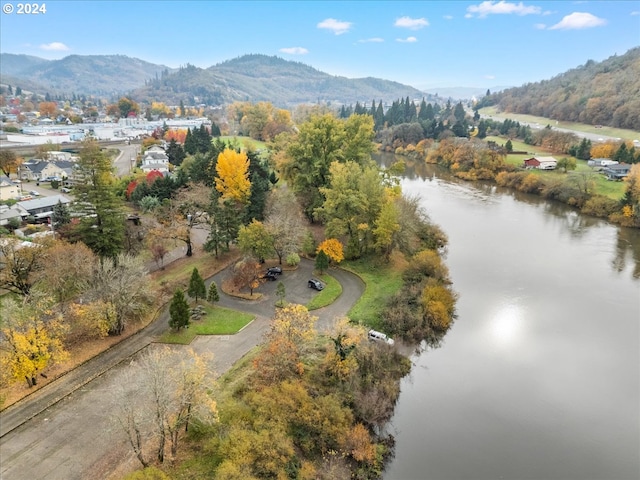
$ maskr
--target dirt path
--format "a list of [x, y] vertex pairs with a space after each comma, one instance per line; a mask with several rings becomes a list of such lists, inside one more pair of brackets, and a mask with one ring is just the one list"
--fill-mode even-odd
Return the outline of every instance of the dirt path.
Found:
[[[0, 477], [4, 480], [70, 480], [91, 478], [117, 479], [139, 466], [129, 447], [121, 430], [110, 420], [116, 404], [112, 393], [117, 385], [121, 385], [125, 372], [137, 354], [147, 348], [154, 348], [153, 340], [167, 328], [168, 315], [165, 310], [150, 326], [87, 363], [38, 392], [0, 414]], [[269, 282], [260, 287], [264, 297], [259, 302], [248, 302], [221, 294], [221, 305], [256, 314], [256, 319], [237, 335], [197, 337], [190, 346], [198, 352], [212, 352], [214, 356], [212, 368], [221, 375], [251, 349], [261, 342], [274, 310], [276, 282]], [[344, 315], [364, 291], [364, 285], [359, 278], [345, 271], [331, 271], [343, 286], [343, 293], [334, 304], [313, 312], [319, 317], [318, 330], [324, 330], [338, 317]], [[287, 300], [299, 303], [307, 303], [314, 293], [306, 283], [313, 269], [312, 262], [303, 261], [297, 271], [283, 273], [282, 278], [287, 290]], [[213, 277], [219, 285], [228, 272], [224, 271]], [[127, 386], [134, 392], [136, 384]]]

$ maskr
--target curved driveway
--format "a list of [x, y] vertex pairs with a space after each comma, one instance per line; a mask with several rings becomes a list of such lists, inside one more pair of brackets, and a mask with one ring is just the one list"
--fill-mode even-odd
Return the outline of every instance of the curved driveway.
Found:
[[[111, 415], [116, 406], [115, 399], [111, 393], [117, 385], [121, 385], [123, 376], [136, 354], [151, 344], [167, 327], [168, 314], [165, 309], [157, 320], [137, 334], [129, 338], [1, 413], [0, 418], [0, 478], [10, 480], [119, 478], [128, 471], [139, 467], [121, 430], [112, 424]], [[261, 341], [274, 310], [276, 282], [267, 282], [258, 289], [265, 295], [260, 301], [250, 302], [228, 296], [221, 292], [220, 305], [255, 314], [257, 319], [236, 335], [196, 337], [190, 346], [197, 351], [214, 353], [213, 368], [220, 375]], [[357, 276], [342, 270], [332, 270], [331, 274], [343, 285], [343, 293], [333, 304], [313, 312], [319, 318], [317, 328], [322, 331], [328, 329], [335, 318], [345, 315], [364, 290], [364, 284]], [[304, 259], [297, 270], [284, 272], [281, 277], [286, 289], [286, 300], [306, 304], [316, 292], [306, 287], [313, 268], [312, 262]], [[227, 272], [223, 271], [213, 277], [219, 286]], [[131, 391], [135, 392], [135, 385], [130, 385]]]

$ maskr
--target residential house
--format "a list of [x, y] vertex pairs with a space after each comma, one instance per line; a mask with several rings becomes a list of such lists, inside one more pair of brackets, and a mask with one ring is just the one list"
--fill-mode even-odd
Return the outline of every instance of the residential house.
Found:
[[551, 170], [556, 169], [557, 165], [557, 160], [553, 157], [532, 157], [524, 160], [524, 168], [531, 169], [533, 168], [543, 170]]
[[71, 200], [63, 195], [53, 195], [25, 201], [17, 202], [19, 206], [26, 210], [29, 216], [33, 216], [38, 221], [43, 221], [52, 216], [54, 207], [59, 201], [63, 204], [67, 204], [71, 202]]
[[0, 177], [0, 200], [6, 200], [18, 198], [21, 194], [21, 190], [20, 185], [16, 183], [9, 178], [5, 176]]
[[631, 164], [626, 164], [615, 164], [606, 166], [602, 169], [602, 173], [606, 176], [608, 180], [621, 180], [626, 177], [629, 173], [631, 168]]
[[33, 181], [47, 181], [47, 179], [56, 178], [62, 179], [66, 177], [70, 177], [75, 162], [67, 161], [34, 160], [23, 164], [20, 166], [20, 177], [22, 180]]
[[587, 161], [588, 166], [592, 167], [596, 170], [598, 170], [610, 165], [614, 165], [619, 163], [619, 162], [606, 158], [594, 158]]
[[163, 149], [157, 146], [153, 146], [143, 153], [144, 155], [142, 159], [141, 170], [146, 173], [156, 170], [164, 174], [169, 173], [169, 161], [168, 157]]
[[10, 207], [6, 205], [0, 205], [0, 226], [4, 226], [8, 224], [12, 218], [16, 218], [20, 222], [27, 218], [29, 214], [27, 210], [23, 207], [17, 203]]

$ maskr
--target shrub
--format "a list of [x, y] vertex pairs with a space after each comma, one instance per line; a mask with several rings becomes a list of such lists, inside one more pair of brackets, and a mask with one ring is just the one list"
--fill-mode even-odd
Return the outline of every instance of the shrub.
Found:
[[300, 262], [300, 256], [296, 253], [295, 252], [287, 255], [285, 261], [287, 265], [293, 267], [297, 266]]
[[596, 195], [587, 200], [582, 208], [581, 212], [585, 214], [605, 218], [614, 213], [618, 210], [619, 203], [614, 200], [604, 196]]

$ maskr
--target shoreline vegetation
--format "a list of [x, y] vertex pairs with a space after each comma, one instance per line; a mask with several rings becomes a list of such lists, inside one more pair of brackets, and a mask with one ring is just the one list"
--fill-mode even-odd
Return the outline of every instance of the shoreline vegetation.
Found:
[[[437, 141], [427, 141], [405, 147], [397, 147], [393, 153], [413, 160], [441, 166], [458, 178], [471, 181], [487, 181], [522, 192], [537, 195], [550, 200], [555, 200], [576, 208], [583, 214], [605, 219], [620, 226], [635, 228], [640, 228], [640, 164], [632, 164], [630, 174], [622, 181], [610, 181], [587, 165], [587, 161], [556, 154], [564, 157], [558, 162], [565, 166], [549, 171], [523, 168], [523, 160], [532, 156], [551, 156], [554, 150], [539, 148], [494, 135], [481, 140], [452, 137]], [[511, 147], [527, 149], [509, 154], [503, 145], [508, 142]]]

